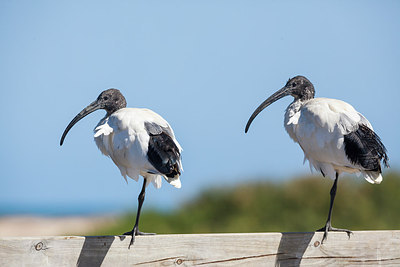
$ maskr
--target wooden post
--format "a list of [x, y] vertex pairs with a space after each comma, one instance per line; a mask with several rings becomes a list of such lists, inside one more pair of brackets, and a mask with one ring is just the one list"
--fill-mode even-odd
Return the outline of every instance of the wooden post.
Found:
[[130, 266], [134, 265], [145, 266], [230, 266], [234, 265], [261, 266], [311, 266], [385, 265], [400, 266], [400, 231], [356, 231], [349, 239], [345, 233], [329, 233], [328, 239], [324, 244], [320, 244], [322, 233], [253, 233], [231, 234], [199, 234], [138, 236], [133, 246], [128, 250], [130, 237], [120, 236], [106, 236], [80, 237], [76, 236], [36, 237], [6, 237], [0, 238], [0, 266]]

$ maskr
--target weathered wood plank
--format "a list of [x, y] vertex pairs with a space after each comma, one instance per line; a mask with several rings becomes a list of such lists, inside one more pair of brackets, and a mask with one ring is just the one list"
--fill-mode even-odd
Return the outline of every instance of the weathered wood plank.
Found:
[[321, 246], [322, 233], [276, 233], [210, 234], [167, 235], [145, 236], [138, 236], [134, 245], [128, 250], [129, 238], [122, 236], [72, 237], [18, 237], [0, 238], [0, 266], [114, 266], [130, 266], [134, 265], [145, 266], [235, 266], [247, 264], [254, 266], [365, 266], [387, 265], [400, 266], [400, 231], [356, 231], [349, 239], [345, 233], [330, 233], [326, 242]]

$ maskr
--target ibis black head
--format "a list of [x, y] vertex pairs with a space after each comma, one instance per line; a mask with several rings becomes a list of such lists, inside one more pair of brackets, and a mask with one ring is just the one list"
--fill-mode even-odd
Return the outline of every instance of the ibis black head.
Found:
[[314, 87], [310, 81], [306, 77], [302, 76], [296, 76], [296, 77], [289, 79], [285, 86], [273, 94], [258, 107], [253, 113], [248, 121], [245, 130], [246, 134], [252, 122], [259, 113], [264, 109], [274, 102], [288, 95], [292, 96], [297, 100], [302, 100], [302, 101], [314, 98], [315, 92]]
[[76, 115], [73, 120], [69, 123], [64, 132], [61, 138], [60, 142], [60, 146], [62, 145], [67, 134], [70, 129], [80, 120], [91, 113], [97, 110], [102, 109], [106, 110], [108, 116], [120, 109], [126, 107], [126, 101], [124, 97], [119, 90], [115, 89], [109, 89], [102, 92], [94, 102], [93, 102]]

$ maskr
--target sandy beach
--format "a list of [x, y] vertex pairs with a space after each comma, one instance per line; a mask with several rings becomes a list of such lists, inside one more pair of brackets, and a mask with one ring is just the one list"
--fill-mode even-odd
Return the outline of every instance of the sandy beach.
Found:
[[99, 216], [75, 217], [71, 216], [65, 217], [50, 217], [28, 216], [22, 215], [20, 216], [6, 216], [0, 217], [0, 237], [31, 236], [44, 236], [67, 235], [87, 235], [98, 229], [115, 222], [114, 216]]

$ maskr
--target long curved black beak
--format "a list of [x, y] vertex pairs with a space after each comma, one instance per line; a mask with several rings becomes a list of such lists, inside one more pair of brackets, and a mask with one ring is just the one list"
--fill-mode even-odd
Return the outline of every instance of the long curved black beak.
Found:
[[93, 102], [81, 111], [80, 113], [76, 115], [73, 119], [68, 125], [64, 131], [60, 141], [60, 145], [61, 147], [67, 134], [72, 127], [79, 121], [86, 116], [95, 111], [102, 108], [100, 103], [97, 100]]
[[247, 123], [245, 129], [245, 133], [247, 133], [250, 126], [252, 122], [259, 113], [264, 109], [274, 102], [288, 95], [290, 95], [290, 91], [286, 86], [284, 87], [273, 94], [260, 105], [253, 113]]

